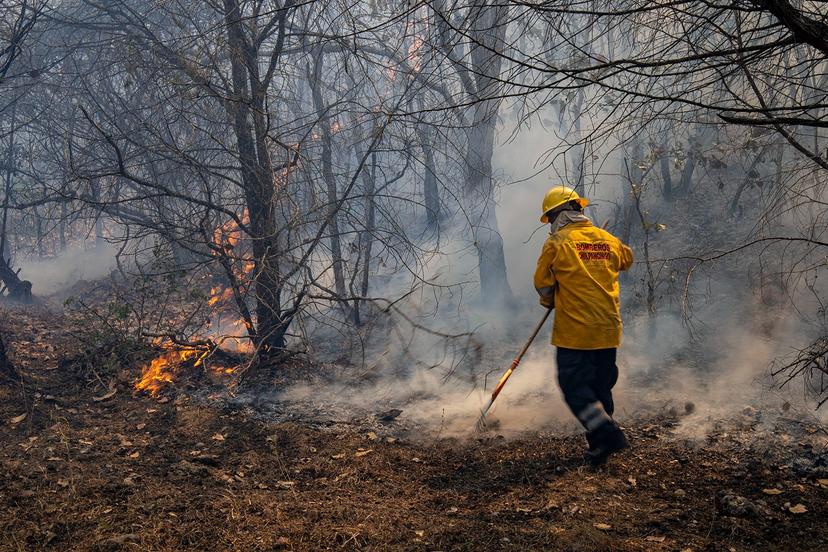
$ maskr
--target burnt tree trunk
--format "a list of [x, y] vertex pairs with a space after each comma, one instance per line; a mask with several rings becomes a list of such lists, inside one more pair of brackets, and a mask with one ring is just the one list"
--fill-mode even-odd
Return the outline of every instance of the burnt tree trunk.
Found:
[[498, 55], [504, 48], [510, 5], [486, 1], [469, 6], [467, 15], [468, 27], [466, 34], [472, 43], [467, 46], [449, 22], [447, 1], [435, 0], [432, 7], [439, 16], [435, 22], [441, 49], [453, 64], [468, 99], [472, 105], [468, 118], [463, 111], [457, 115], [465, 129], [466, 144], [463, 157], [465, 211], [469, 220], [473, 244], [477, 251], [482, 303], [494, 306], [513, 306], [513, 295], [508, 282], [502, 238], [497, 224], [492, 169], [492, 158], [497, 119], [500, 103], [502, 56]]
[[43, 259], [46, 256], [44, 240], [45, 238], [43, 230], [43, 217], [36, 207], [32, 209], [36, 234], [37, 255], [39, 259]]
[[339, 202], [337, 184], [333, 169], [333, 160], [331, 124], [331, 120], [327, 113], [328, 109], [323, 100], [322, 91], [321, 73], [324, 61], [324, 55], [321, 48], [315, 54], [313, 69], [309, 73], [308, 78], [311, 89], [314, 108], [316, 112], [320, 129], [321, 151], [321, 162], [323, 177], [326, 187], [328, 225], [331, 231], [329, 236], [336, 297], [349, 317], [350, 315], [347, 301], [347, 294], [345, 280], [345, 270], [342, 249], [338, 212]]
[[442, 216], [440, 199], [439, 195], [437, 174], [434, 151], [429, 142], [430, 138], [425, 130], [421, 132], [421, 145], [424, 155], [424, 201], [427, 214], [428, 227], [431, 229], [437, 229]]
[[31, 290], [32, 286], [30, 282], [20, 279], [17, 272], [12, 269], [9, 256], [6, 255], [8, 240], [8, 224], [9, 206], [12, 194], [12, 178], [14, 171], [14, 146], [16, 115], [16, 106], [13, 106], [11, 116], [11, 129], [9, 135], [9, 142], [6, 159], [6, 168], [4, 192], [4, 205], [0, 227], [0, 281], [7, 290], [11, 299], [23, 302], [30, 302], [32, 298]]
[[586, 196], [585, 179], [585, 166], [586, 146], [583, 141], [583, 137], [581, 121], [583, 112], [584, 96], [583, 88], [579, 88], [576, 94], [576, 98], [571, 107], [571, 111], [573, 120], [572, 132], [576, 142], [570, 149], [571, 163], [571, 175], [573, 187], [580, 196]]
[[[278, 198], [274, 171], [267, 145], [268, 116], [265, 100], [271, 74], [261, 75], [259, 59], [260, 42], [247, 38], [242, 10], [239, 0], [223, 0], [234, 101], [224, 103], [231, 118], [240, 162], [240, 168], [250, 222], [249, 227], [254, 264], [255, 328], [248, 327], [253, 343], [264, 353], [277, 352], [285, 348], [285, 335], [295, 313], [296, 300], [293, 307], [286, 308], [283, 304], [284, 276], [281, 271], [280, 260], [281, 247], [278, 239], [277, 206]], [[278, 60], [278, 54], [282, 47], [287, 10], [294, 2], [287, 1], [279, 16], [279, 35], [271, 59]]]
[[0, 257], [0, 278], [8, 292], [10, 299], [24, 303], [30, 303], [32, 300], [32, 285], [30, 281], [20, 279], [17, 272], [13, 270], [8, 262], [4, 257]]
[[[359, 247], [361, 267], [359, 295], [367, 298], [369, 290], [369, 281], [376, 220], [375, 203], [376, 175], [377, 162], [376, 153], [371, 152], [371, 170], [370, 175], [364, 168], [362, 176], [364, 188], [365, 202], [364, 206], [365, 214], [365, 228], [359, 233]], [[360, 317], [360, 301], [356, 300], [353, 306], [353, 321], [358, 327], [363, 323]]]
[[65, 201], [61, 203], [60, 212], [60, 219], [58, 228], [59, 238], [59, 250], [61, 253], [65, 252], [67, 248], [66, 229], [66, 223], [68, 215], [66, 202]]
[[[416, 128], [421, 148], [424, 156], [423, 160], [424, 170], [424, 204], [426, 211], [428, 228], [435, 231], [438, 227], [442, 216], [438, 184], [437, 172], [434, 149], [433, 145], [434, 135], [431, 131], [430, 127], [424, 124], [417, 124]], [[421, 110], [424, 107], [421, 100], [419, 107]]]
[[485, 3], [471, 8], [472, 33], [478, 45], [472, 47], [470, 54], [474, 76], [472, 96], [479, 102], [473, 107], [473, 122], [467, 130], [467, 149], [465, 163], [465, 175], [466, 197], [470, 204], [473, 238], [478, 254], [481, 295], [484, 302], [493, 305], [511, 305], [513, 301], [512, 291], [508, 282], [502, 238], [499, 231], [496, 215], [492, 169], [492, 159], [497, 119], [500, 102], [496, 97], [500, 87], [501, 57], [494, 54], [504, 46], [509, 7]]

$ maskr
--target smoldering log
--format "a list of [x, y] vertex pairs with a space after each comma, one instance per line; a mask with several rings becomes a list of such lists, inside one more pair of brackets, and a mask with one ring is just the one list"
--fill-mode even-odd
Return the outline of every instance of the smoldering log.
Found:
[[19, 271], [14, 271], [5, 260], [0, 259], [0, 279], [3, 283], [5, 288], [8, 290], [9, 298], [24, 303], [30, 303], [32, 300], [32, 283], [27, 280], [22, 280], [19, 276]]

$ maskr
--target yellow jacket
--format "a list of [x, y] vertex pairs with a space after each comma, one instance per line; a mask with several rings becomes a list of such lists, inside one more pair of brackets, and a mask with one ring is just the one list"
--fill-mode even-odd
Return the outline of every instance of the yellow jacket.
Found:
[[629, 269], [634, 258], [631, 249], [610, 233], [586, 221], [568, 224], [550, 236], [545, 243], [539, 259], [534, 277], [534, 285], [541, 297], [541, 304], [548, 307], [553, 306], [557, 309], [551, 343], [559, 347], [585, 350], [616, 348], [620, 345], [622, 326], [620, 311], [618, 272]]

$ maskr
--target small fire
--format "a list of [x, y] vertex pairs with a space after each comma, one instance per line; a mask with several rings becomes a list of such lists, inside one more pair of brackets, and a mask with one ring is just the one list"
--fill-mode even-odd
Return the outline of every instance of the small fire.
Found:
[[[212, 287], [207, 302], [212, 314], [208, 323], [212, 339], [221, 347], [236, 352], [250, 352], [254, 349], [246, 336], [253, 330], [240, 315], [238, 301], [245, 301], [250, 287], [255, 279], [256, 264], [250, 255], [250, 243], [235, 220], [231, 219], [214, 230], [213, 239], [216, 247], [213, 252], [214, 256], [225, 255], [231, 271], [231, 285], [221, 285]], [[249, 212], [246, 208], [240, 218], [242, 224], [250, 224]], [[227, 335], [228, 330], [232, 330], [232, 335]]]
[[213, 287], [210, 292], [210, 297], [208, 301], [208, 306], [212, 307], [219, 303], [225, 303], [230, 301], [233, 297], [233, 293], [231, 288]]
[[[184, 364], [195, 368], [204, 367], [208, 356], [220, 348], [225, 352], [242, 353], [253, 352], [253, 347], [248, 336], [252, 330], [239, 314], [239, 302], [244, 300], [255, 277], [256, 264], [250, 256], [250, 245], [242, 226], [250, 223], [249, 213], [246, 208], [238, 220], [230, 219], [213, 230], [214, 256], [221, 257], [230, 273], [228, 279], [232, 285], [218, 285], [211, 288], [207, 303], [212, 313], [207, 323], [210, 345], [196, 346], [177, 346], [157, 337], [152, 344], [165, 350], [142, 369], [142, 376], [135, 384], [136, 391], [146, 391], [155, 397], [167, 384], [172, 384]], [[216, 377], [235, 374], [238, 367], [209, 366], [208, 374]]]
[[[242, 237], [242, 230], [234, 219], [230, 219], [216, 228], [213, 233], [213, 240], [216, 245], [227, 251], [234, 249], [238, 244]], [[244, 209], [241, 218], [241, 223], [247, 225], [250, 221], [248, 209]]]
[[[222, 349], [238, 353], [249, 353], [253, 351], [254, 347], [247, 336], [249, 332], [246, 323], [239, 315], [236, 309], [233, 288], [217, 286], [210, 289], [210, 296], [207, 302], [212, 312], [208, 325], [212, 338]], [[254, 270], [254, 262], [243, 262], [244, 273], [243, 278], [249, 278], [249, 274]]]
[[148, 391], [152, 396], [156, 396], [161, 389], [166, 385], [173, 382], [174, 376], [183, 363], [195, 359], [193, 366], [198, 367], [202, 365], [204, 360], [211, 351], [206, 348], [185, 348], [181, 349], [172, 349], [165, 352], [160, 356], [152, 360], [150, 364], [142, 370], [142, 378], [134, 385], [137, 391]]

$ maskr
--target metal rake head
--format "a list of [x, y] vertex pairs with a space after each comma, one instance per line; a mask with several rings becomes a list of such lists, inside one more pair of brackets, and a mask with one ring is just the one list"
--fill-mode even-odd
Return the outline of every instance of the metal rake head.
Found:
[[488, 430], [488, 426], [486, 422], [486, 414], [482, 412], [475, 425], [475, 430], [480, 433], [484, 432]]

